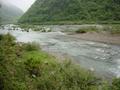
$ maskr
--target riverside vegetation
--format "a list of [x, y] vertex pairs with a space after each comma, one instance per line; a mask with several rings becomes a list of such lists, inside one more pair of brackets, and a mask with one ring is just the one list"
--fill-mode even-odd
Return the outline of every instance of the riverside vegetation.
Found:
[[101, 79], [94, 76], [92, 72], [85, 70], [76, 65], [74, 65], [69, 61], [64, 61], [62, 62], [54, 57], [41, 50], [37, 44], [29, 44], [31, 43], [26, 44], [17, 42], [15, 42], [15, 38], [9, 34], [5, 34], [7, 35], [0, 35], [0, 90], [118, 90], [120, 89], [119, 82], [120, 84], [120, 79], [117, 79], [113, 80], [113, 82], [109, 84], [104, 81]]
[[[67, 32], [65, 33], [69, 32], [69, 34], [75, 34], [76, 33], [77, 34], [91, 32], [95, 32], [99, 33], [104, 32], [111, 34], [120, 34], [120, 24], [96, 24], [96, 27], [95, 24], [89, 25], [91, 24], [88, 24], [89, 26], [86, 25], [86, 27], [82, 27], [75, 30], [70, 29], [72, 30], [67, 29], [69, 30], [66, 29], [65, 31], [63, 28], [62, 32]], [[34, 31], [49, 32], [53, 31], [52, 30], [52, 29], [47, 26], [51, 26], [50, 25], [46, 26], [48, 25], [44, 26], [46, 25], [39, 25], [25, 24], [19, 24], [19, 27], [27, 31], [28, 30], [30, 29]], [[82, 26], [81, 24], [80, 26]], [[95, 26], [92, 26], [93, 25]]]
[[117, 25], [118, 24], [115, 24], [111, 25], [103, 25], [101, 26], [103, 27], [99, 28], [95, 26], [91, 26], [87, 28], [87, 27], [79, 29], [74, 32], [78, 33], [82, 33], [93, 32], [99, 32], [97, 33], [102, 32], [106, 32], [110, 34], [120, 34], [120, 25], [119, 24]]

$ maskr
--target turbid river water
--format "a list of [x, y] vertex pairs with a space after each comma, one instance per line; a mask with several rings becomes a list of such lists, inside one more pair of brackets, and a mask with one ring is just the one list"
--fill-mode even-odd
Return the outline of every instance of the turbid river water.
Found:
[[[120, 77], [120, 46], [114, 45], [110, 45], [102, 43], [94, 42], [90, 41], [80, 40], [79, 39], [70, 37], [70, 36], [63, 33], [59, 31], [45, 33], [37, 32], [32, 31], [28, 32], [23, 31], [19, 30], [10, 30], [7, 28], [3, 29], [5, 30], [1, 29], [0, 30], [0, 34], [5, 34], [9, 32], [10, 33], [14, 36], [16, 37], [17, 41], [22, 42], [35, 42], [41, 45], [42, 49], [48, 52], [54, 53], [55, 54], [64, 55], [64, 56], [66, 55], [71, 57], [73, 61], [80, 65], [82, 67], [88, 69], [92, 69], [98, 74], [102, 76], [108, 77], [110, 78], [114, 76], [116, 77]], [[59, 27], [60, 26], [56, 27], [59, 28]]]

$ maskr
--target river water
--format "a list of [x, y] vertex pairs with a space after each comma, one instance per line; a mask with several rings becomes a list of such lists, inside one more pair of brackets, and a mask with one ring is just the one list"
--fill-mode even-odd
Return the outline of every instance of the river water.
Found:
[[[63, 33], [59, 31], [50, 32], [46, 33], [38, 32], [31, 31], [29, 32], [18, 30], [9, 30], [9, 28], [4, 28], [4, 30], [2, 29], [0, 29], [0, 34], [5, 34], [9, 32], [11, 34], [16, 37], [17, 41], [20, 42], [26, 42], [24, 43], [30, 42], [34, 42], [39, 43], [43, 50], [44, 50], [48, 52], [65, 56], [66, 55], [71, 57], [73, 61], [80, 65], [82, 67], [87, 69], [91, 69], [95, 71], [98, 74], [104, 77], [108, 77], [110, 78], [114, 76], [116, 77], [120, 77], [120, 46], [114, 45], [110, 45], [102, 43], [95, 42], [82, 40], [75, 38], [70, 37], [70, 36]], [[59, 28], [59, 27], [60, 26], [56, 27]]]

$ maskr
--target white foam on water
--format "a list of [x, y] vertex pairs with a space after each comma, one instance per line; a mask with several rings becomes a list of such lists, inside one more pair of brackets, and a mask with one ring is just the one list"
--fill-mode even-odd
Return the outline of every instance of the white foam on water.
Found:
[[93, 45], [97, 43], [94, 42], [90, 42], [87, 44]]
[[66, 34], [60, 31], [56, 32], [59, 33], [61, 35], [66, 35]]
[[97, 48], [96, 51], [100, 52], [104, 52], [106, 51], [100, 48]]
[[115, 78], [120, 78], [120, 59], [116, 59], [118, 60], [115, 60], [116, 65], [115, 68], [110, 68], [110, 71], [117, 77]]

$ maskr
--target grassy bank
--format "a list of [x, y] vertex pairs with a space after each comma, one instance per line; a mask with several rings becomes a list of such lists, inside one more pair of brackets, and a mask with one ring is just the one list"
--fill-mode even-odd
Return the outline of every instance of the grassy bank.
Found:
[[[77, 25], [90, 24], [107, 24], [105, 25], [109, 24], [107, 25], [112, 24], [120, 24], [120, 21], [92, 21], [94, 20], [90, 21], [89, 20], [85, 21], [82, 21], [84, 20], [79, 21], [75, 20], [76, 21], [54, 21], [40, 22], [28, 22], [23, 24], [29, 25], [31, 24], [32, 25]], [[19, 23], [17, 24], [22, 24], [22, 23], [17, 22]]]
[[[91, 32], [104, 33], [102, 32], [106, 33], [105, 32], [109, 34], [120, 34], [120, 24], [109, 24], [107, 25], [95, 26], [91, 26], [85, 27], [75, 30], [77, 31], [70, 32], [73, 33], [79, 33], [77, 34], [84, 33]], [[67, 30], [66, 29], [66, 31], [67, 31]]]
[[103, 80], [94, 76], [92, 72], [88, 71], [83, 69], [78, 66], [74, 65], [69, 61], [59, 62], [61, 60], [58, 60], [54, 57], [42, 51], [41, 50], [38, 45], [34, 44], [30, 44], [18, 43], [15, 42], [15, 38], [13, 37], [9, 34], [5, 35], [0, 35], [0, 90], [118, 90], [120, 89], [119, 84], [120, 80], [118, 79], [114, 80], [112, 85], [108, 85], [107, 83], [103, 82]]

